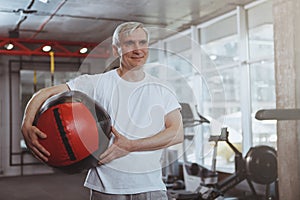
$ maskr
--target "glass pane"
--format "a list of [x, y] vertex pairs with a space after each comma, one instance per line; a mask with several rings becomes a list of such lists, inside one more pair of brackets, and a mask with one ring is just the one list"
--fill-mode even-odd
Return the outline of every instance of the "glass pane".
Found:
[[160, 50], [159, 47], [158, 43], [154, 44], [149, 47], [149, 56], [147, 62], [151, 63], [158, 62], [159, 60], [159, 53], [164, 52]]
[[274, 67], [274, 62], [262, 62], [251, 65], [251, 82], [252, 104], [253, 111], [252, 116], [253, 145], [268, 145], [276, 148], [277, 139], [276, 128], [276, 120], [268, 120], [260, 121], [255, 119], [255, 113], [260, 109], [272, 109], [276, 108], [275, 80]]
[[[44, 71], [36, 70], [38, 71], [30, 70], [22, 70], [20, 71], [21, 91], [21, 95], [22, 109], [20, 110], [24, 111], [27, 104], [27, 103], [33, 94], [40, 89], [51, 86], [52, 82], [51, 77], [51, 73], [48, 71]], [[79, 72], [66, 72], [58, 71], [54, 73], [54, 85], [57, 85], [65, 82], [79, 75], [81, 73]], [[35, 76], [36, 78], [33, 77]]]
[[192, 57], [191, 44], [191, 40], [190, 33], [189, 35], [183, 36], [173, 40], [166, 42], [165, 49], [166, 49], [165, 56], [165, 63], [168, 67], [172, 68], [178, 72], [183, 76], [185, 76], [192, 75], [193, 69], [193, 67], [191, 63]]
[[[210, 116], [211, 123], [208, 127], [209, 136], [204, 134], [203, 144], [204, 148], [203, 152], [204, 160], [204, 164], [208, 166], [212, 166], [213, 150], [214, 142], [207, 142], [210, 135], [221, 135], [221, 127], [227, 127], [229, 132], [229, 141], [240, 150], [242, 150], [241, 115], [240, 106], [240, 71], [238, 61], [238, 46], [236, 22], [236, 15], [234, 15], [218, 22], [208, 27], [201, 29], [201, 46], [211, 63], [210, 69], [213, 65], [215, 69], [205, 74], [207, 88], [203, 87], [203, 107], [205, 116]], [[234, 167], [234, 153], [228, 145], [224, 142], [218, 142], [217, 159], [217, 170], [233, 171]]]
[[200, 35], [202, 48], [212, 61], [218, 66], [224, 66], [228, 64], [232, 64], [232, 62], [236, 62], [238, 59], [237, 30], [236, 25], [237, 27], [236, 20], [236, 15], [232, 16], [224, 19], [200, 30]]
[[[213, 90], [210, 89], [204, 92], [205, 97], [204, 106], [204, 115], [206, 114], [210, 116], [212, 112], [212, 110], [217, 108], [219, 111], [219, 116], [211, 119], [211, 123], [209, 128], [212, 135], [219, 135], [221, 132], [221, 127], [227, 127], [229, 132], [229, 140], [238, 150], [242, 151], [241, 111], [240, 108], [240, 69], [238, 65], [228, 68], [219, 69], [220, 76], [222, 77], [222, 81], [221, 86], [215, 86]], [[228, 145], [224, 142], [219, 142], [218, 146], [217, 157], [217, 168], [221, 169], [232, 170], [234, 167], [234, 153]], [[209, 101], [208, 101], [210, 97], [208, 95], [214, 92], [220, 92], [220, 87], [224, 87], [225, 99], [222, 98], [217, 99], [217, 104], [211, 105]], [[211, 152], [208, 158], [205, 159], [205, 164], [209, 165], [212, 161], [212, 147], [213, 143], [210, 144], [211, 148], [205, 153]], [[218, 94], [214, 97], [218, 98]]]
[[228, 37], [219, 39], [220, 40], [213, 41], [207, 44], [203, 45], [202, 46], [202, 47], [211, 60], [217, 65], [215, 66], [220, 66], [229, 65], [239, 60], [238, 55], [237, 35], [233, 35]]
[[277, 138], [276, 125], [276, 121], [272, 120], [259, 121], [255, 119], [255, 113], [260, 109], [265, 109], [276, 108], [275, 80], [274, 61], [273, 21], [272, 16], [272, 1], [267, 1], [248, 10], [249, 43], [250, 57], [250, 63], [253, 62], [250, 66], [250, 71], [252, 110], [252, 123], [253, 145], [268, 145], [276, 148]]
[[272, 5], [272, 1], [267, 1], [263, 3], [256, 6], [252, 8], [247, 11], [248, 16], [249, 38], [250, 60], [256, 60], [262, 58], [269, 58], [273, 56], [274, 54], [273, 30]]
[[250, 58], [251, 60], [256, 59], [254, 60], [261, 59], [272, 58], [274, 54], [274, 50], [273, 33], [273, 25], [271, 24], [265, 24], [249, 30], [249, 40]]

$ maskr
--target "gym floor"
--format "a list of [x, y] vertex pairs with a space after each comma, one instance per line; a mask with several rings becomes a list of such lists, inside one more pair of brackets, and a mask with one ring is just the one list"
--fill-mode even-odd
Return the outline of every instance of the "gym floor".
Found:
[[84, 181], [86, 173], [74, 174], [71, 175], [59, 173], [54, 174], [38, 175], [23, 176], [13, 177], [8, 177], [0, 178], [0, 199], [3, 200], [85, 200], [89, 199], [89, 190], [83, 186]]
[[[87, 173], [74, 174], [70, 175], [62, 173], [57, 172], [52, 174], [34, 175], [29, 175], [10, 177], [4, 177], [0, 178], [0, 200], [89, 200], [89, 190], [83, 186], [84, 180]], [[240, 196], [247, 193], [238, 190], [231, 190], [229, 196]], [[233, 200], [233, 199], [254, 200], [250, 197], [246, 198], [245, 197], [241, 198], [225, 198]], [[240, 183], [240, 187], [248, 189], [248, 187], [246, 182]], [[258, 193], [263, 194], [265, 188], [256, 188]], [[253, 199], [258, 200], [257, 197]]]

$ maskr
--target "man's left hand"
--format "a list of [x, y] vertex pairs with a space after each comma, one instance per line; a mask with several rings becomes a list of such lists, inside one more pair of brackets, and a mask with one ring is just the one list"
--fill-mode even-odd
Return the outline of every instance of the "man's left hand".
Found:
[[130, 153], [130, 148], [132, 145], [132, 140], [127, 139], [126, 137], [122, 135], [113, 127], [112, 128], [112, 132], [114, 136], [114, 141], [112, 145], [108, 147], [108, 149], [101, 154], [100, 157], [99, 163], [100, 165], [111, 162], [112, 160], [125, 156]]

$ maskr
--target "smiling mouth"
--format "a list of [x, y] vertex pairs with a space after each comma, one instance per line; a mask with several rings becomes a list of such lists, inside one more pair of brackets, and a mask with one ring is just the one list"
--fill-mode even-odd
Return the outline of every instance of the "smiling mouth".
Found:
[[143, 59], [145, 57], [143, 56], [141, 57], [130, 57], [133, 59]]

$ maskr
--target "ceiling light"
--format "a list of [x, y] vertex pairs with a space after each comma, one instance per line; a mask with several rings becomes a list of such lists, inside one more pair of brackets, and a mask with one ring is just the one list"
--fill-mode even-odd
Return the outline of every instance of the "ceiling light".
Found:
[[81, 48], [79, 52], [82, 54], [83, 54], [87, 53], [88, 49], [89, 48], [84, 47], [82, 48]]
[[49, 0], [38, 0], [41, 2], [47, 4], [45, 3], [49, 3]]
[[49, 52], [52, 48], [52, 47], [48, 45], [44, 45], [46, 46], [43, 46], [42, 50], [45, 52]]
[[8, 50], [12, 50], [14, 47], [15, 46], [11, 43], [7, 43], [9, 44], [4, 45], [5, 49]]
[[233, 61], [239, 61], [239, 57], [238, 56], [234, 56], [233, 59]]
[[209, 56], [211, 60], [216, 60], [217, 58], [217, 56], [215, 55], [211, 55]]

